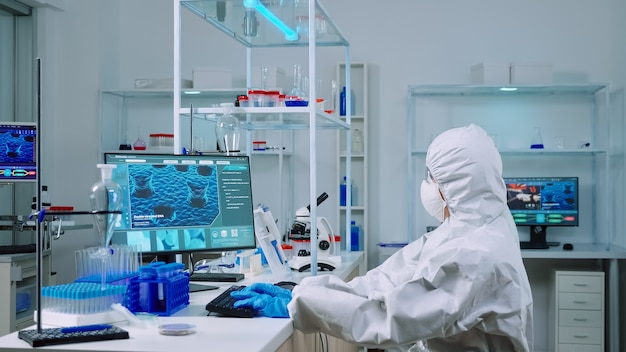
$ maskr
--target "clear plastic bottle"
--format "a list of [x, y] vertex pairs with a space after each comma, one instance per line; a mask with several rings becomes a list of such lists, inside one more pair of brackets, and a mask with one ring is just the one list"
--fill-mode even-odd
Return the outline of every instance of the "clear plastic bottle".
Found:
[[239, 119], [232, 114], [233, 103], [222, 103], [223, 113], [218, 119], [215, 129], [219, 150], [228, 153], [237, 152], [239, 151], [240, 131], [240, 124]]
[[363, 135], [360, 129], [354, 129], [352, 132], [351, 145], [351, 149], [353, 153], [362, 153], [364, 152], [364, 148]]

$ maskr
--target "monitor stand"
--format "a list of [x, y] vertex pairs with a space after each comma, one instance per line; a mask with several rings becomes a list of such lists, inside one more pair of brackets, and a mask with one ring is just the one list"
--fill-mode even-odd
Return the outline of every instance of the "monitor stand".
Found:
[[530, 241], [520, 241], [520, 249], [547, 249], [552, 246], [559, 246], [561, 242], [556, 242], [552, 241], [548, 242], [546, 240], [546, 233], [547, 225], [538, 225], [536, 226], [530, 226]]

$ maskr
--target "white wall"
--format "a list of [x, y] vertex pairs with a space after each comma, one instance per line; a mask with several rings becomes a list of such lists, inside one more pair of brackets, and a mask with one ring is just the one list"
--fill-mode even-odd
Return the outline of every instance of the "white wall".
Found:
[[[119, 20], [117, 2], [99, 1], [69, 1], [62, 4], [63, 11], [53, 8], [38, 8], [35, 14], [37, 18], [37, 56], [41, 58], [43, 75], [42, 82], [42, 166], [41, 170], [42, 184], [48, 185], [52, 202], [56, 205], [72, 205], [77, 210], [90, 210], [89, 202], [90, 186], [100, 177], [96, 167], [99, 135], [97, 129], [100, 84], [117, 84], [115, 73], [119, 71], [118, 65], [119, 49], [116, 36]], [[96, 238], [95, 230], [66, 231], [61, 239], [53, 242], [53, 270], [58, 272], [59, 283], [69, 282], [75, 278], [74, 250], [95, 244]], [[85, 216], [75, 216], [72, 221], [93, 224], [92, 219]]]
[[[624, 89], [626, 86], [626, 42], [623, 33], [626, 33], [626, 22], [622, 20], [626, 10], [626, 2], [619, 0], [612, 0], [612, 31], [611, 51], [609, 55], [612, 60], [611, 64], [612, 76], [615, 92], [612, 96], [613, 101], [612, 106], [612, 112], [616, 115], [614, 120], [622, 122], [615, 126], [615, 133], [619, 133], [626, 137], [624, 120], [626, 104], [624, 94]], [[626, 235], [624, 235], [624, 228], [626, 228], [626, 219], [623, 215], [623, 210], [626, 206], [626, 178], [625, 174], [626, 170], [626, 166], [624, 158], [625, 150], [625, 145], [622, 137], [617, 142], [615, 147], [617, 155], [613, 183], [617, 185], [615, 206], [616, 212], [616, 235], [614, 243], [622, 247], [626, 247]]]
[[[377, 258], [375, 244], [381, 241], [406, 240], [406, 212], [401, 210], [407, 202], [405, 190], [407, 181], [406, 93], [408, 84], [449, 83], [468, 83], [469, 67], [477, 62], [551, 62], [554, 66], [556, 82], [610, 82], [623, 86], [624, 80], [616, 80], [618, 73], [623, 78], [624, 46], [619, 35], [625, 28], [616, 12], [624, 7], [619, 0], [604, 0], [585, 2], [531, 0], [522, 2], [491, 0], [469, 2], [460, 0], [430, 2], [405, 0], [384, 3], [372, 0], [324, 1], [325, 7], [350, 41], [352, 61], [364, 61], [370, 65], [370, 179], [371, 183], [370, 258]], [[55, 202], [85, 208], [90, 185], [96, 180], [98, 108], [98, 89], [131, 89], [135, 78], [172, 77], [172, 2], [168, 0], [84, 1], [67, 0], [64, 11], [43, 10], [40, 27], [40, 47], [46, 71], [45, 126], [50, 132], [44, 139], [44, 179]], [[191, 69], [196, 66], [232, 67], [236, 80], [243, 82], [245, 62], [245, 49], [183, 8], [183, 51], [182, 70], [184, 78], [191, 78]], [[253, 52], [253, 64], [284, 66], [289, 76], [293, 63], [306, 63], [306, 50], [260, 50]], [[87, 243], [92, 234], [76, 231], [55, 242], [55, 268], [68, 265], [71, 251]], [[345, 57], [342, 49], [320, 48], [317, 72], [326, 83], [334, 76], [335, 65]], [[334, 171], [323, 177], [317, 190], [335, 191], [328, 186], [333, 183]], [[327, 134], [328, 143], [320, 147], [321, 151], [334, 151], [334, 136]], [[308, 204], [308, 191], [304, 191], [295, 206]], [[306, 166], [308, 153], [296, 165]], [[62, 281], [71, 279], [70, 275], [58, 277]], [[323, 165], [332, 161], [321, 159]]]

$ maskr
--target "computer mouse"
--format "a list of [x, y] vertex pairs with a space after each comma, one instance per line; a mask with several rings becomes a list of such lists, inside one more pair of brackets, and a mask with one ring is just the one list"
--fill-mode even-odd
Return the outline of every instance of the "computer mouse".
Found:
[[573, 250], [573, 244], [569, 243], [564, 243], [562, 248], [564, 249], [562, 250]]
[[274, 284], [275, 285], [282, 288], [289, 290], [292, 290], [297, 284], [297, 283], [289, 281], [281, 281]]

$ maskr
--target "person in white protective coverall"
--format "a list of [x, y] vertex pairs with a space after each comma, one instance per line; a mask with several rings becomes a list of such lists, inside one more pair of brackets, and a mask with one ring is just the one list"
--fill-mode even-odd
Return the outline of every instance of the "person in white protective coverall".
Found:
[[502, 160], [492, 140], [483, 129], [475, 125], [447, 130], [433, 140], [426, 155], [427, 178], [421, 184], [421, 200], [427, 211], [442, 222], [436, 230], [426, 233], [394, 254], [380, 265], [361, 276], [345, 282], [333, 275], [322, 275], [304, 278], [287, 299], [270, 301], [274, 307], [284, 305], [296, 328], [306, 333], [321, 332], [364, 346], [392, 351], [439, 351], [443, 352], [466, 351], [532, 351], [533, 335], [531, 290], [521, 256], [517, 231], [506, 202], [506, 188], [502, 176]]

